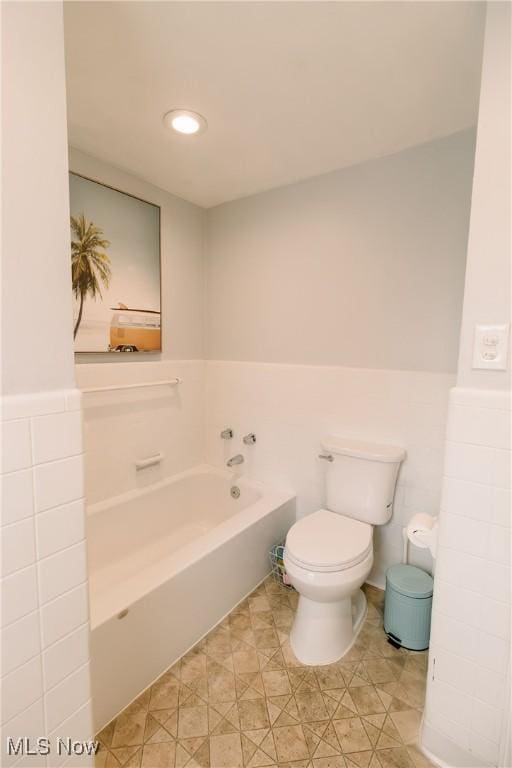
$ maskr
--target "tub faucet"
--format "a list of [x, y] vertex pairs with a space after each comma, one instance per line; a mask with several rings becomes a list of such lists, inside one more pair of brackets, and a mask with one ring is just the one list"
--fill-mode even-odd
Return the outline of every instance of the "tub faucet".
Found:
[[227, 466], [229, 467], [233, 467], [233, 466], [242, 464], [244, 462], [244, 458], [242, 454], [238, 454], [230, 458], [227, 462]]

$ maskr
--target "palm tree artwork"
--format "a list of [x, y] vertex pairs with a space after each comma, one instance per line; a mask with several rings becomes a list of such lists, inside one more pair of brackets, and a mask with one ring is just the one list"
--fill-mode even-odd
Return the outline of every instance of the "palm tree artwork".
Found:
[[76, 299], [80, 301], [78, 316], [74, 328], [74, 337], [75, 339], [82, 319], [84, 302], [87, 296], [93, 298], [102, 297], [101, 290], [101, 285], [108, 289], [111, 276], [111, 265], [109, 256], [105, 251], [110, 246], [110, 242], [104, 238], [103, 230], [90, 221], [82, 213], [76, 216], [71, 216], [70, 221], [73, 238], [71, 244], [72, 289]]

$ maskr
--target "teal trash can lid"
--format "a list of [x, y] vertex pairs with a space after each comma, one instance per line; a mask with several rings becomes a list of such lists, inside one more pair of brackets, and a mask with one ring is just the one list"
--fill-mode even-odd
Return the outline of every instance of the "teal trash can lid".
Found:
[[416, 567], [403, 564], [397, 564], [389, 568], [386, 573], [387, 580], [393, 589], [405, 596], [416, 598], [426, 598], [432, 596], [433, 590], [433, 579], [428, 573]]

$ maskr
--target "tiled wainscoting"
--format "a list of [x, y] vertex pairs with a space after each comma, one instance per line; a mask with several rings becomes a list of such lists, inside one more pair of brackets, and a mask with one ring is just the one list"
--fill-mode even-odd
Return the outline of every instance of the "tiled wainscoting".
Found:
[[[307, 514], [324, 505], [322, 463], [316, 459], [322, 435], [332, 432], [363, 439], [403, 445], [408, 453], [400, 472], [391, 522], [375, 530], [375, 565], [369, 581], [383, 588], [385, 569], [402, 558], [402, 527], [418, 510], [436, 515], [439, 510], [448, 396], [455, 379], [451, 374], [314, 366], [195, 360], [126, 363], [82, 364], [76, 366], [77, 384], [82, 387], [165, 380], [179, 375], [183, 382], [174, 389], [157, 388], [88, 394], [84, 399], [84, 439], [87, 453], [86, 482], [89, 503], [103, 500], [172, 475], [204, 462], [220, 465], [240, 450], [245, 456], [244, 472], [251, 478], [279, 487], [289, 487], [296, 493], [299, 515]], [[140, 473], [135, 472], [135, 460], [163, 452], [163, 462]], [[432, 564], [429, 552], [410, 547], [411, 561], [429, 570]], [[252, 430], [257, 436], [256, 446], [243, 446], [241, 437]], [[227, 426], [236, 430], [234, 440], [221, 440], [218, 433]]]
[[[322, 435], [333, 433], [364, 440], [400, 445], [406, 448], [407, 456], [399, 475], [392, 519], [388, 525], [376, 528], [374, 538], [375, 563], [369, 582], [383, 588], [386, 568], [402, 559], [402, 527], [416, 511], [437, 515], [439, 511], [448, 397], [455, 376], [442, 373], [242, 362], [206, 361], [205, 428], [205, 456], [208, 463], [223, 464], [228, 456], [241, 451], [246, 457], [246, 470], [252, 478], [280, 487], [291, 487], [296, 495], [299, 516], [307, 514], [324, 505], [323, 484], [324, 463], [317, 459]], [[430, 570], [432, 563], [429, 553], [410, 546], [411, 562]], [[219, 430], [227, 426], [235, 428], [235, 440], [219, 441]], [[256, 432], [257, 442], [252, 448], [241, 444], [241, 437], [248, 432]]]
[[388, 644], [382, 628], [383, 592], [368, 586], [368, 617], [352, 650], [338, 663], [322, 667], [303, 667], [295, 658], [288, 640], [298, 593], [286, 590], [269, 578], [231, 612], [228, 617], [98, 734], [102, 745], [97, 757], [96, 768], [265, 768], [427, 768], [431, 764], [416, 747], [424, 699], [427, 654], [397, 649]]
[[[93, 504], [184, 471], [203, 462], [203, 408], [204, 362], [200, 360], [184, 361], [124, 362], [81, 364], [74, 367], [79, 388], [169, 380], [179, 376], [181, 383], [177, 387], [161, 386], [147, 388], [90, 393], [83, 397], [84, 439], [87, 456], [85, 471], [88, 504]], [[137, 473], [135, 469], [135, 461], [160, 452], [164, 455], [161, 463]]]
[[441, 754], [451, 766], [502, 766], [505, 745], [500, 743], [500, 735], [506, 731], [507, 703], [510, 693], [510, 593], [511, 505], [510, 398], [507, 393], [454, 388], [451, 392], [439, 543], [434, 593], [430, 664], [423, 743], [435, 754]]
[[61, 735], [82, 740], [91, 737], [87, 576], [84, 531], [84, 490], [80, 393], [76, 389], [4, 398], [1, 403], [2, 413], [1, 517], [2, 557], [1, 585], [2, 693], [2, 767], [15, 764], [56, 767], [67, 762], [67, 755], [23, 758], [5, 754], [7, 737], [54, 737]]

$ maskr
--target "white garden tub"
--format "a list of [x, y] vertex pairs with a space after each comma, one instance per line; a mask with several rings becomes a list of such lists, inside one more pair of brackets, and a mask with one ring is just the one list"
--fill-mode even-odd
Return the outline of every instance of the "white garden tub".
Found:
[[[204, 465], [148, 487], [88, 507], [87, 521], [90, 597], [92, 682], [95, 729], [102, 727], [214, 626], [265, 577], [269, 570], [268, 549], [276, 541], [283, 538], [295, 519], [295, 497], [288, 492], [270, 490], [234, 477], [232, 473]], [[240, 491], [240, 498], [233, 498], [230, 491], [235, 481]]]

